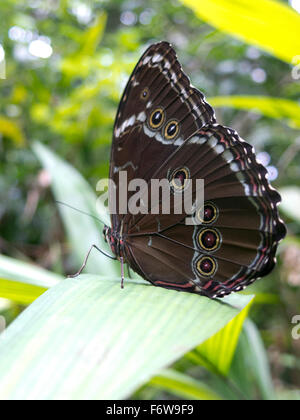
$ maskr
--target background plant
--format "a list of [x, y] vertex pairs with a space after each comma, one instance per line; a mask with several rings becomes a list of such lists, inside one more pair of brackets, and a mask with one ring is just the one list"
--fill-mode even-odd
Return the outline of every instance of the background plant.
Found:
[[[250, 9], [248, 1], [206, 1], [206, 8], [200, 7], [203, 2], [181, 1], [93, 1], [32, 1], [27, 4], [18, 0], [0, 2], [1, 25], [0, 41], [5, 51], [7, 78], [0, 81], [0, 249], [3, 256], [0, 261], [0, 312], [9, 324], [42, 292], [60, 282], [61, 277], [77, 269], [90, 242], [101, 237], [101, 227], [83, 216], [58, 207], [54, 200], [69, 192], [67, 201], [81, 209], [91, 199], [97, 180], [107, 175], [112, 126], [122, 88], [137, 59], [149, 43], [164, 39], [174, 44], [184, 68], [194, 84], [201, 89], [216, 108], [218, 121], [233, 127], [254, 146], [269, 169], [275, 186], [281, 189], [284, 200], [282, 206], [290, 234], [279, 248], [279, 263], [273, 273], [246, 291], [257, 295], [249, 313], [261, 333], [247, 321], [239, 338], [242, 321], [236, 321], [236, 341], [229, 352], [224, 334], [187, 354], [173, 365], [172, 370], [163, 371], [152, 378], [148, 384], [130, 393], [135, 398], [166, 398], [170, 396], [205, 398], [272, 398], [276, 393], [279, 397], [294, 398], [299, 387], [299, 342], [291, 339], [291, 318], [299, 312], [300, 239], [299, 186], [300, 173], [299, 108], [300, 83], [292, 77], [291, 58], [299, 53], [299, 15], [284, 2], [258, 1]], [[89, 186], [78, 176], [77, 183], [65, 184], [63, 193], [51, 169], [58, 156], [71, 163], [88, 182]], [[110, 270], [114, 279], [118, 274], [118, 267], [94, 254], [87, 271], [100, 275]], [[253, 12], [256, 16], [257, 28], [248, 24]], [[51, 271], [33, 271], [31, 263]], [[215, 356], [221, 345], [224, 362]], [[62, 162], [61, 171], [72, 170]], [[272, 381], [267, 371], [271, 365]], [[75, 228], [82, 223], [83, 231]], [[81, 242], [83, 233], [90, 232]], [[21, 265], [18, 259], [31, 265]], [[95, 211], [91, 203], [88, 211]], [[221, 5], [223, 13], [217, 13]], [[44, 149], [37, 141], [48, 147]]]

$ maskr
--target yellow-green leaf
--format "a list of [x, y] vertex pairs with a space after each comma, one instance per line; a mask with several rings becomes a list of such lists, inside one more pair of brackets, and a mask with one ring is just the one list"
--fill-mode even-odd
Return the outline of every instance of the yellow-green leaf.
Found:
[[85, 33], [84, 38], [84, 42], [83, 47], [81, 53], [84, 55], [90, 55], [94, 53], [96, 49], [102, 38], [104, 31], [106, 23], [106, 13], [102, 13], [97, 16], [97, 17], [93, 26], [89, 28], [89, 30]]
[[17, 303], [28, 305], [32, 302], [49, 288], [57, 284], [62, 278], [62, 277], [32, 264], [17, 260], [6, 256], [0, 255], [0, 298], [4, 298], [9, 299]]
[[252, 302], [250, 302], [239, 314], [220, 331], [195, 349], [192, 353], [188, 355], [191, 360], [203, 365], [209, 369], [226, 376], [228, 374], [231, 364], [237, 345], [239, 337], [241, 333], [244, 322], [249, 312]]
[[20, 304], [27, 305], [31, 303], [41, 295], [47, 290], [47, 288], [15, 281], [10, 280], [8, 279], [0, 278], [0, 294], [1, 298], [8, 299]]
[[205, 384], [204, 383], [189, 376], [171, 369], [165, 369], [155, 376], [149, 381], [149, 385], [151, 385], [157, 388], [170, 392], [178, 397], [191, 400], [191, 399], [204, 400], [221, 400], [222, 398]]
[[1, 116], [0, 117], [0, 134], [11, 139], [12, 140], [18, 145], [23, 145], [25, 141], [25, 139], [21, 129], [20, 128], [17, 123], [8, 118]]
[[194, 10], [200, 18], [221, 30], [234, 36], [248, 43], [253, 44], [281, 59], [291, 63], [294, 57], [299, 55], [300, 47], [300, 15], [284, 3], [271, 0], [257, 0], [253, 1], [245, 0], [180, 0], [187, 6]]
[[239, 109], [248, 110], [253, 112], [260, 113], [268, 117], [279, 119], [284, 121], [293, 128], [300, 128], [300, 105], [296, 102], [291, 100], [279, 98], [259, 96], [222, 96], [218, 97], [213, 97], [209, 99], [210, 104], [215, 107], [231, 107]]

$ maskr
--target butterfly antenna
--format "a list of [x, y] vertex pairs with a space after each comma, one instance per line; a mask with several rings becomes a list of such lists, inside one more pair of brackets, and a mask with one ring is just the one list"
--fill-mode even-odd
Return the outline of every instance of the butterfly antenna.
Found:
[[56, 203], [62, 205], [63, 205], [72, 209], [78, 212], [88, 216], [100, 222], [104, 225], [106, 225], [106, 223], [104, 222], [99, 218], [82, 210], [76, 208], [66, 203], [56, 200], [55, 201]]
[[[71, 278], [75, 278], [79, 276], [82, 272], [86, 266], [90, 254], [93, 248], [94, 248], [99, 252], [105, 256], [113, 260], [115, 260], [118, 258], [115, 256], [113, 256], [104, 251], [98, 247], [94, 244], [90, 248], [81, 267], [77, 273], [73, 275], [69, 275], [68, 277]], [[66, 203], [56, 200], [55, 202], [59, 204], [63, 205], [83, 214], [87, 215], [96, 220], [101, 222], [104, 226], [105, 225], [107, 224], [97, 217], [86, 212], [78, 209]], [[123, 260], [122, 262], [122, 286], [124, 281], [124, 277]]]

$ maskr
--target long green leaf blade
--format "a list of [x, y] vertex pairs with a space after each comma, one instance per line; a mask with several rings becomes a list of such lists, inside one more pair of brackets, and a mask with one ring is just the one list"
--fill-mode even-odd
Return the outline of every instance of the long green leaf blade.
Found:
[[245, 320], [248, 315], [252, 301], [241, 312], [220, 331], [195, 349], [195, 351], [202, 361], [203, 365], [217, 373], [225, 376], [228, 374], [231, 364], [238, 342], [242, 329]]
[[256, 387], [259, 392], [259, 398], [267, 400], [272, 400], [276, 399], [275, 391], [273, 386], [268, 357], [258, 330], [254, 323], [249, 320], [247, 320], [244, 325], [230, 373], [230, 377], [245, 395], [255, 395], [255, 391], [252, 387]]
[[119, 279], [109, 280], [98, 276], [84, 275], [77, 279], [68, 279], [48, 291], [25, 310], [0, 338], [0, 396], [5, 399], [120, 399], [129, 397], [135, 390], [163, 368], [169, 365], [197, 345], [206, 340], [222, 328], [242, 310], [251, 300], [251, 296], [238, 295], [220, 302], [195, 295], [171, 291], [132, 281], [126, 281], [125, 289], [121, 290]]
[[[49, 172], [51, 176], [53, 193], [56, 199], [102, 219], [106, 224], [110, 224], [108, 217], [103, 206], [100, 216], [96, 213], [96, 203], [97, 198], [89, 185], [75, 169], [69, 164], [62, 160], [42, 144], [36, 143], [34, 146], [34, 151], [43, 165]], [[69, 238], [70, 245], [79, 268], [83, 262], [91, 245], [96, 244], [102, 248], [110, 252], [107, 245], [104, 241], [102, 233], [103, 225], [95, 220], [63, 205], [59, 205], [59, 209]], [[98, 274], [113, 275], [117, 275], [120, 271], [118, 265], [108, 258], [95, 251], [90, 254], [87, 267], [88, 271]], [[100, 210], [100, 203], [98, 203], [97, 209]]]
[[189, 399], [206, 400], [221, 400], [222, 398], [205, 384], [198, 380], [194, 379], [186, 374], [180, 373], [174, 370], [169, 369], [165, 369], [155, 376], [149, 381], [149, 385], [151, 385], [162, 390], [170, 392], [175, 395], [181, 398]]
[[8, 299], [15, 302], [20, 304], [27, 305], [31, 303], [45, 292], [47, 288], [40, 287], [27, 284], [20, 282], [13, 281], [8, 279], [0, 278], [0, 297], [3, 298]]
[[64, 278], [63, 277], [33, 265], [4, 256], [0, 255], [0, 297], [12, 300], [17, 303], [24, 304], [26, 305], [32, 302], [49, 288], [55, 285]]

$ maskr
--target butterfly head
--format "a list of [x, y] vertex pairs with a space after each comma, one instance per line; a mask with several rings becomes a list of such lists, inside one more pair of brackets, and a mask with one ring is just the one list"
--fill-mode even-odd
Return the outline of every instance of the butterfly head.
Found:
[[121, 256], [124, 258], [124, 242], [122, 238], [119, 233], [115, 232], [112, 231], [110, 227], [106, 226], [105, 226], [103, 230], [103, 234], [105, 242], [109, 244], [114, 255], [115, 254], [116, 255], [119, 260]]

